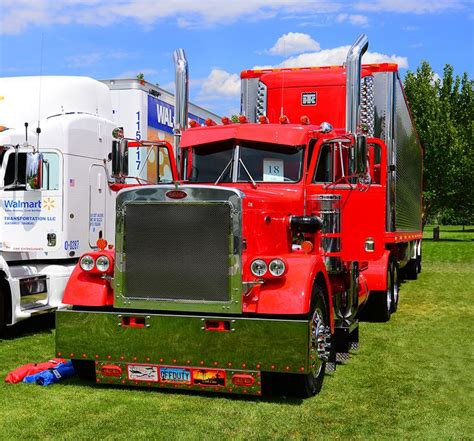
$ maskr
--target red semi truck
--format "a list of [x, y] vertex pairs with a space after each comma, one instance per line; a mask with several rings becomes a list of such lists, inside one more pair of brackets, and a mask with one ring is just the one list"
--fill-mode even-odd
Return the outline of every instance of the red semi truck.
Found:
[[[64, 301], [73, 305], [73, 309], [57, 312], [56, 355], [72, 358], [79, 374], [103, 383], [202, 390], [259, 395], [276, 381], [299, 396], [311, 396], [320, 391], [325, 372], [357, 347], [360, 314], [364, 312], [374, 320], [386, 321], [398, 303], [397, 269], [418, 256], [421, 224], [421, 152], [394, 65], [362, 66], [360, 61], [369, 41], [362, 35], [349, 51], [346, 67], [268, 72], [247, 71], [243, 73], [243, 112], [239, 125], [223, 119], [223, 125], [191, 128], [181, 133], [187, 111], [180, 111], [175, 133], [180, 142], [177, 161], [180, 175], [173, 184], [122, 188], [117, 197], [115, 250], [104, 249], [82, 257], [67, 286]], [[384, 108], [373, 107], [373, 128], [359, 101], [368, 94], [366, 85], [373, 79], [375, 103], [379, 92], [385, 92]], [[182, 57], [177, 57], [177, 89], [178, 109], [186, 109], [187, 67]], [[284, 106], [286, 116], [275, 106], [297, 97], [301, 108], [294, 103]], [[120, 140], [116, 164], [126, 150], [127, 140]], [[312, 124], [301, 106], [313, 105]]]

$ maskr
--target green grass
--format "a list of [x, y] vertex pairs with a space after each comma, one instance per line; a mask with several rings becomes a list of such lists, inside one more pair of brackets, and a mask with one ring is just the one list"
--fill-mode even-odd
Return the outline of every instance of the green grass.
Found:
[[[362, 323], [360, 331], [361, 346], [346, 366], [339, 366], [335, 374], [326, 375], [322, 393], [311, 399], [303, 400], [281, 397], [254, 399], [247, 397], [196, 394], [180, 392], [116, 388], [84, 383], [76, 379], [45, 388], [24, 384], [12, 385], [1, 383], [0, 439], [143, 439], [147, 438], [176, 439], [288, 439], [472, 439], [474, 435], [473, 409], [474, 401], [474, 374], [472, 333], [474, 309], [472, 305], [474, 292], [474, 228], [442, 227], [440, 242], [431, 241], [432, 227], [426, 228], [423, 249], [423, 272], [416, 281], [403, 283], [398, 311], [387, 324]], [[54, 330], [48, 329], [48, 319], [43, 317], [18, 325], [6, 339], [0, 341], [0, 376], [4, 377], [10, 369], [29, 362], [46, 360], [54, 354]]]

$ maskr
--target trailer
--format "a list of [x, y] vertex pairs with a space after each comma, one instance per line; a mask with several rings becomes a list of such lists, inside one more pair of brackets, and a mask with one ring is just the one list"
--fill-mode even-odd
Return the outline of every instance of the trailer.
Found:
[[[122, 189], [117, 196], [115, 249], [83, 255], [66, 289], [65, 298], [74, 308], [57, 313], [56, 355], [71, 358], [81, 376], [106, 384], [260, 395], [277, 382], [290, 393], [309, 398], [321, 390], [326, 370], [335, 370], [337, 362], [344, 362], [359, 345], [359, 318], [365, 308], [375, 320], [388, 320], [398, 300], [394, 275], [400, 262], [397, 238], [401, 232], [387, 230], [387, 182], [394, 186], [392, 153], [385, 140], [362, 128], [359, 106], [362, 56], [368, 45], [367, 36], [361, 36], [349, 51], [346, 67], [324, 70], [328, 87], [328, 117], [334, 116], [331, 103], [344, 98], [350, 117], [340, 117], [335, 128], [325, 120], [313, 122], [304, 113], [294, 121], [280, 112], [275, 122], [266, 114], [258, 115], [258, 122], [249, 122], [249, 115], [241, 115], [237, 124], [224, 117], [221, 125], [193, 126], [182, 133], [178, 150], [180, 181], [169, 185], [155, 185]], [[319, 102], [314, 89], [305, 89], [296, 93], [304, 104]], [[177, 54], [177, 84], [184, 85], [184, 73], [182, 51]], [[383, 288], [370, 289], [374, 278], [383, 280]], [[418, 239], [418, 230], [403, 233]], [[181, 115], [186, 102], [176, 104]], [[126, 151], [127, 140], [121, 139], [122, 151]], [[177, 86], [177, 96], [187, 96]], [[106, 270], [101, 269], [104, 260], [109, 262]]]

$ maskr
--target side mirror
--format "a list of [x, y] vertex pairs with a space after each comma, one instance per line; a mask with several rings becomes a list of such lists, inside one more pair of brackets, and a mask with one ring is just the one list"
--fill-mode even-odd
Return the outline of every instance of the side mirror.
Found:
[[368, 153], [367, 140], [366, 136], [362, 135], [357, 135], [356, 139], [355, 148], [355, 172], [358, 176], [367, 175], [367, 161]]
[[115, 178], [123, 177], [128, 175], [128, 141], [125, 139], [121, 139], [118, 141], [112, 141], [112, 176]]
[[43, 155], [40, 153], [27, 153], [26, 164], [26, 190], [38, 190], [42, 188], [43, 180]]

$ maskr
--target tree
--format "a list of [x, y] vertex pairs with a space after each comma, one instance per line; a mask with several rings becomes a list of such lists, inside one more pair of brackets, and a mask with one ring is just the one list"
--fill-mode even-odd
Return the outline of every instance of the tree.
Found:
[[437, 220], [447, 216], [449, 222], [468, 224], [474, 222], [474, 159], [473, 155], [474, 101], [473, 81], [469, 79], [466, 72], [462, 78], [455, 76], [451, 65], [445, 65], [442, 81], [425, 60], [417, 69], [416, 73], [408, 72], [405, 78], [405, 88], [422, 146], [424, 150], [424, 188], [425, 210], [424, 222], [428, 217]]

